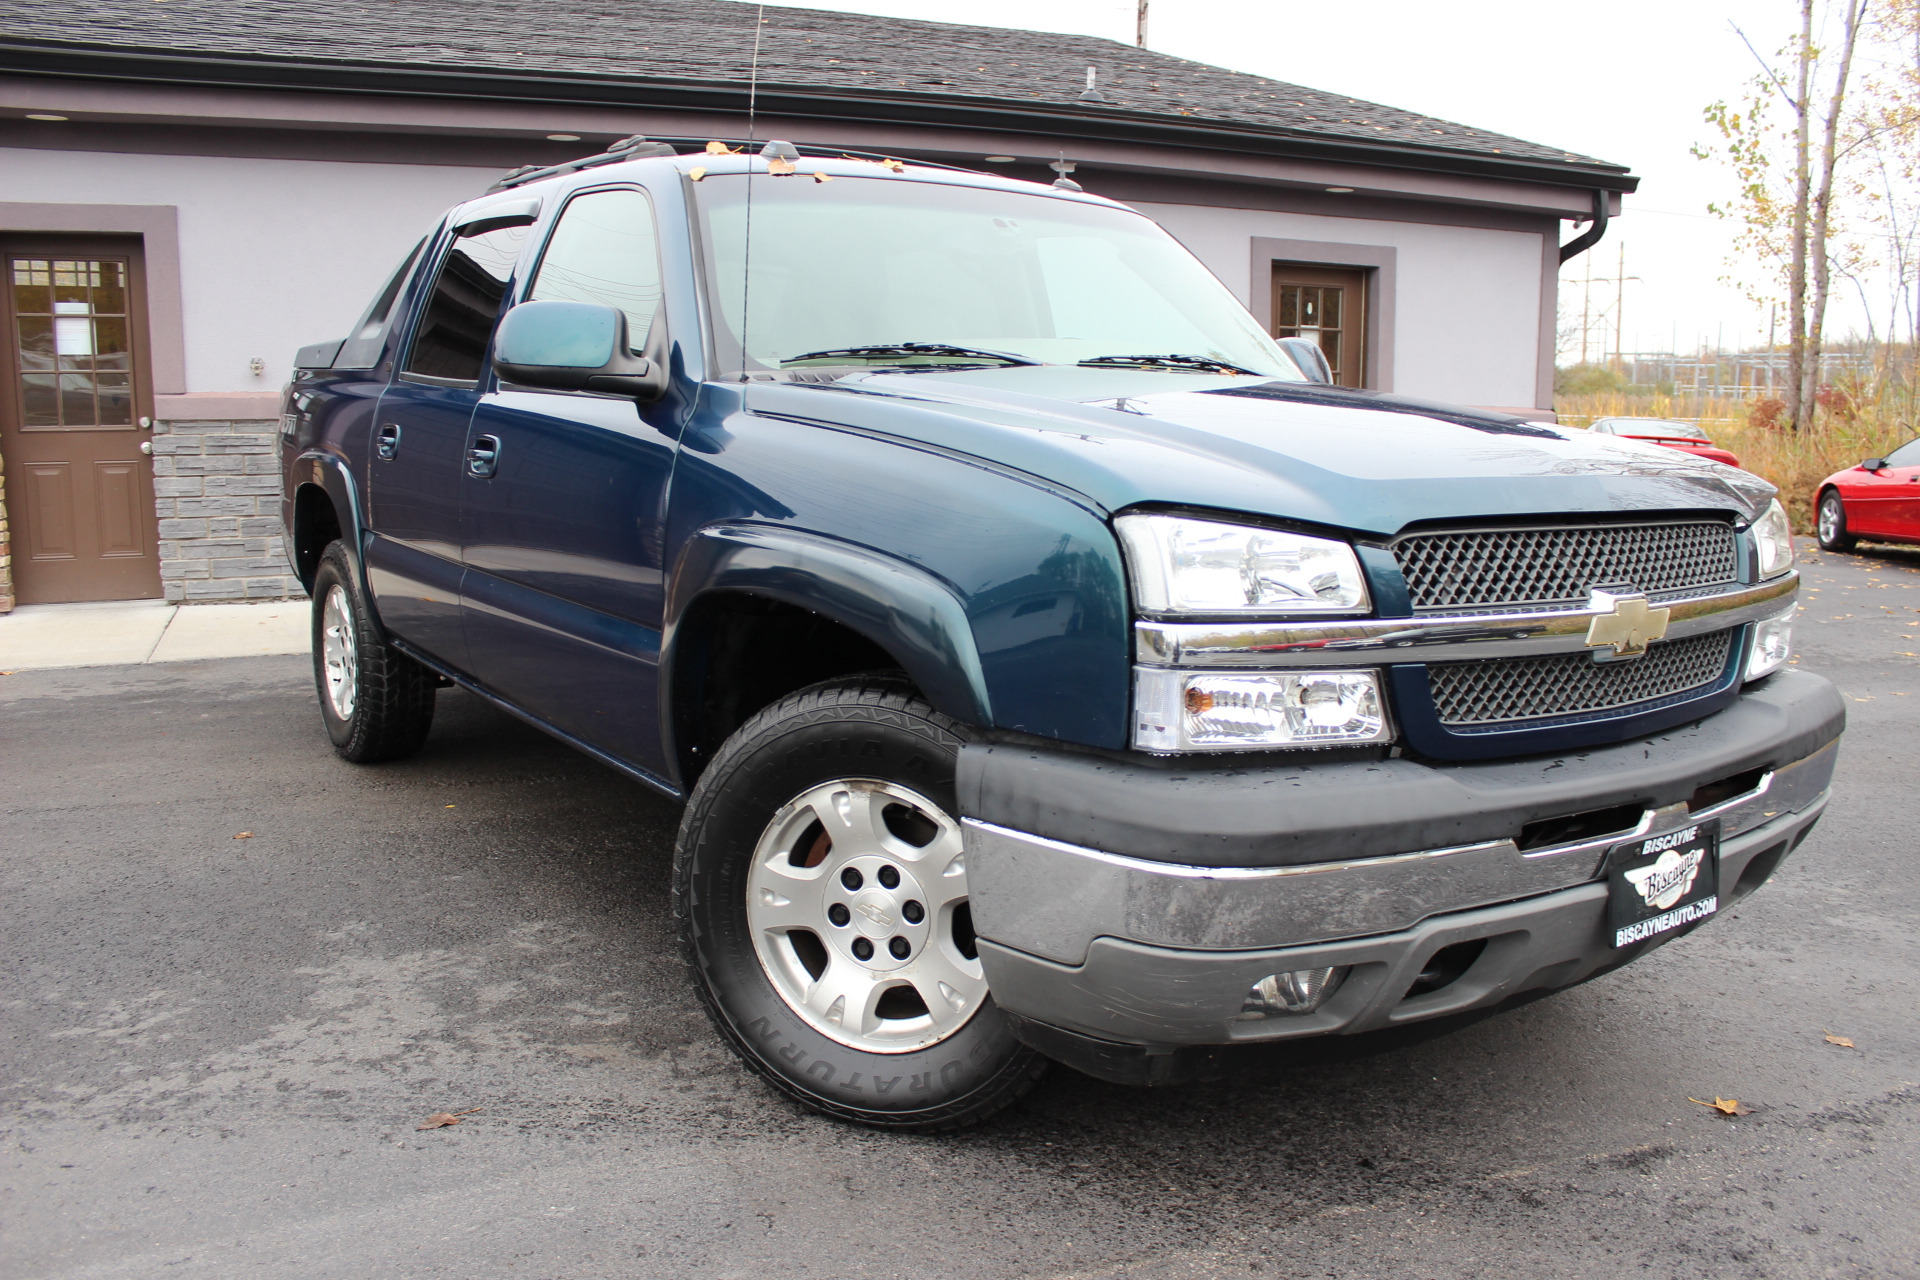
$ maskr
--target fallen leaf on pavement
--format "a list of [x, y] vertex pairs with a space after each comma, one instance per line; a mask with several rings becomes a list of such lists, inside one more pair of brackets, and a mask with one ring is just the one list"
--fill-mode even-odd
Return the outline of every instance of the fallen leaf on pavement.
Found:
[[456, 808], [456, 805], [452, 804], [448, 804], [443, 807], [446, 809], [452, 809]]
[[250, 831], [244, 831], [234, 835], [233, 838], [237, 840], [248, 839], [254, 837], [254, 833]]
[[435, 1113], [427, 1117], [424, 1122], [415, 1127], [418, 1132], [461, 1123], [460, 1117], [469, 1115], [482, 1109], [477, 1107], [456, 1113], [446, 1112]]
[[1710, 1102], [1689, 1097], [1688, 1100], [1715, 1110], [1721, 1114], [1729, 1116], [1738, 1116], [1752, 1114], [1752, 1109], [1736, 1099], [1724, 1099], [1717, 1096]]
[[1858, 1048], [1849, 1037], [1835, 1035], [1829, 1031], [1823, 1029], [1825, 1042], [1847, 1048]]

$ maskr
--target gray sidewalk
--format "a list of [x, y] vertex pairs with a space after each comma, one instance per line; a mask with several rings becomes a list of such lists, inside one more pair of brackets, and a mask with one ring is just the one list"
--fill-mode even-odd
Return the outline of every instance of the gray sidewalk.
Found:
[[306, 599], [252, 603], [177, 605], [159, 600], [23, 606], [0, 618], [0, 673], [37, 669], [172, 662], [216, 658], [305, 653], [310, 650], [310, 605]]

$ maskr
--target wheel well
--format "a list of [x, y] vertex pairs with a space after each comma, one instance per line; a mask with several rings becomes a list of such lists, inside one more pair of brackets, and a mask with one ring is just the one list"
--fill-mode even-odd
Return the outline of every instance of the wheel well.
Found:
[[341, 524], [330, 496], [317, 484], [304, 484], [295, 493], [293, 520], [293, 563], [303, 587], [310, 591], [321, 555], [329, 543], [341, 537]]
[[755, 713], [790, 693], [823, 680], [876, 671], [899, 671], [902, 665], [882, 647], [853, 629], [811, 611], [766, 597], [737, 592], [717, 592], [695, 601], [677, 627], [674, 648], [677, 655], [672, 680], [675, 738], [682, 786], [689, 790], [725, 739]]

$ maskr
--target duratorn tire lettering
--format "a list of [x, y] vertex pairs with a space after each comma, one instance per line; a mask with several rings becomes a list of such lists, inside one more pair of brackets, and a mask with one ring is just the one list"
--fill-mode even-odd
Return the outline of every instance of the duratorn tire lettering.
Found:
[[755, 952], [748, 929], [745, 888], [754, 849], [773, 815], [796, 795], [835, 778], [854, 775], [907, 784], [952, 814], [955, 760], [968, 730], [929, 707], [899, 678], [878, 676], [828, 682], [797, 692], [756, 714], [723, 745], [693, 791], [682, 823], [675, 855], [674, 888], [684, 945], [706, 1008], [717, 1030], [774, 1086], [813, 1110], [876, 1127], [923, 1132], [959, 1128], [985, 1119], [1027, 1093], [1046, 1069], [1046, 1059], [1015, 1040], [989, 997], [959, 1030], [924, 1048], [894, 1053], [868, 1052], [835, 1041], [806, 1023], [777, 992]]

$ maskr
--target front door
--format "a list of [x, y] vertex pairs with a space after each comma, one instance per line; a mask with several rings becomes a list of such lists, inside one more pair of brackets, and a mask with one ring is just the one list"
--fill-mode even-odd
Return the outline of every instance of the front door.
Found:
[[467, 435], [488, 344], [528, 229], [515, 225], [455, 239], [446, 250], [420, 311], [399, 375], [383, 394], [375, 415], [368, 468], [372, 531], [365, 562], [384, 625], [400, 638], [454, 669], [468, 669], [468, 654], [460, 611], [463, 476], [466, 465]]
[[[471, 440], [494, 460], [486, 475], [467, 473], [465, 609], [475, 672], [487, 687], [579, 739], [652, 771], [663, 772], [657, 691], [663, 600], [662, 530], [676, 445], [662, 407], [640, 408], [631, 397], [502, 387], [482, 397], [473, 417]], [[645, 193], [629, 187], [578, 193], [565, 206], [546, 247], [526, 298], [593, 302], [626, 312], [630, 346], [643, 350], [650, 327], [660, 322], [661, 285], [653, 213]]]
[[149, 430], [140, 423], [150, 404], [142, 266], [139, 242], [18, 237], [0, 241], [6, 321], [0, 354], [9, 377], [0, 394], [0, 458], [4, 458], [16, 599], [22, 604], [155, 598], [161, 596]]
[[1304, 337], [1317, 343], [1326, 357], [1336, 385], [1359, 388], [1366, 385], [1365, 321], [1367, 272], [1359, 269], [1276, 262], [1273, 267], [1271, 333], [1277, 338]]

